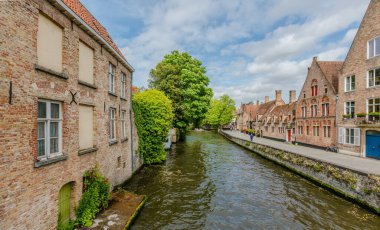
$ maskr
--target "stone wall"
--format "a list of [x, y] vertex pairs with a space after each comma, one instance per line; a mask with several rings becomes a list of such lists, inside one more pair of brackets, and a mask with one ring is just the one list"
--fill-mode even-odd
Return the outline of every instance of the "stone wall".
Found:
[[272, 161], [278, 164], [327, 189], [345, 198], [380, 214], [380, 177], [375, 175], [370, 175], [339, 167], [338, 166], [316, 160], [278, 149], [254, 143], [248, 141], [233, 137], [225, 133], [219, 132], [225, 137], [231, 141], [245, 148], [258, 154], [263, 157]]

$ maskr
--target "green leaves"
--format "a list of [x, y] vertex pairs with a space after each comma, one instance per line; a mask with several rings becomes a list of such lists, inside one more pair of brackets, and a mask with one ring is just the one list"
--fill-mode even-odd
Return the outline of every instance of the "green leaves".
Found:
[[227, 124], [231, 122], [234, 116], [235, 108], [235, 102], [227, 95], [223, 95], [219, 100], [216, 99], [212, 99], [211, 104], [211, 106], [206, 115], [206, 117], [204, 121], [203, 122], [204, 124], [209, 125], [216, 127], [218, 126]]
[[133, 97], [133, 110], [134, 110], [136, 126], [138, 131], [139, 139], [139, 152], [142, 154], [145, 164], [153, 164], [160, 163], [166, 160], [166, 153], [163, 147], [163, 140], [167, 138], [171, 123], [173, 119], [173, 112], [171, 102], [161, 91], [155, 90], [146, 90]]
[[175, 115], [173, 125], [180, 130], [180, 135], [182, 139], [186, 132], [186, 128], [191, 124], [198, 126], [208, 110], [213, 93], [210, 87], [208, 87], [209, 81], [208, 77], [206, 75], [206, 69], [199, 60], [192, 57], [186, 53], [180, 53], [174, 50], [171, 54], [165, 55], [164, 59], [159, 63], [157, 64], [156, 68], [151, 70], [151, 75], [149, 82], [150, 87], [160, 90], [173, 102], [173, 111]]

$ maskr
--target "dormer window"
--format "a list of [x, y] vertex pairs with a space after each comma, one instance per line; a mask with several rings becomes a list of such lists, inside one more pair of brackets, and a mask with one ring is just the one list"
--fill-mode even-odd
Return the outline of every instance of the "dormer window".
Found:
[[373, 39], [368, 41], [368, 58], [373, 58], [371, 57], [379, 56], [380, 54], [380, 36], [378, 37], [377, 37]]

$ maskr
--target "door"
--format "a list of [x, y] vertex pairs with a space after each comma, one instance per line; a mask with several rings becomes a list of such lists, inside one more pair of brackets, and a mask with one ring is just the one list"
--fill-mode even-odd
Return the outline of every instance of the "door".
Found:
[[291, 130], [287, 130], [287, 141], [290, 142], [291, 140], [291, 133], [292, 131]]
[[65, 225], [70, 219], [70, 208], [71, 188], [71, 183], [67, 183], [67, 184], [63, 186], [59, 192], [58, 205], [59, 210], [58, 213], [58, 220], [60, 223], [61, 224]]
[[380, 132], [378, 131], [367, 131], [366, 136], [366, 156], [368, 157], [380, 159]]

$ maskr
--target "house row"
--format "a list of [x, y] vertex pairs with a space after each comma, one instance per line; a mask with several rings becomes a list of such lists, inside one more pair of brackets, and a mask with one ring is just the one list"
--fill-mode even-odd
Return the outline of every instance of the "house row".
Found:
[[126, 181], [142, 163], [137, 153], [138, 137], [134, 124], [131, 103], [133, 69], [109, 35], [107, 31], [78, 0], [30, 0], [26, 1], [2, 1], [0, 9], [0, 142], [0, 229], [55, 229], [59, 220], [65, 222], [74, 217], [74, 209], [82, 195], [84, 171], [96, 166], [111, 184], [112, 188]]
[[242, 104], [237, 111], [236, 124], [238, 130], [253, 129], [264, 137], [319, 147], [338, 146], [341, 152], [363, 157], [370, 157], [380, 159], [380, 22], [380, 0], [372, 0], [370, 3], [347, 55], [346, 59], [342, 62], [338, 61], [321, 61], [314, 57], [308, 70], [306, 78], [297, 99], [294, 91], [289, 92], [289, 103], [284, 103], [280, 90], [276, 90], [275, 99], [270, 102], [268, 96], [263, 103], [255, 103]]

